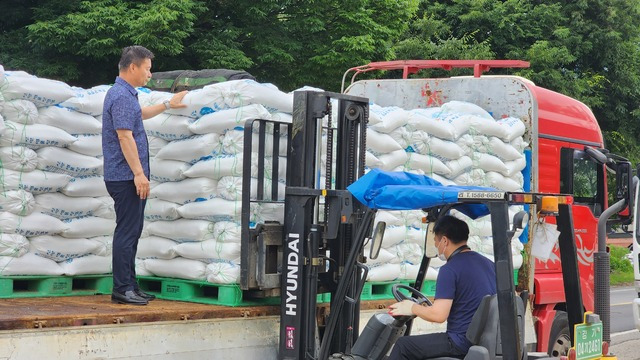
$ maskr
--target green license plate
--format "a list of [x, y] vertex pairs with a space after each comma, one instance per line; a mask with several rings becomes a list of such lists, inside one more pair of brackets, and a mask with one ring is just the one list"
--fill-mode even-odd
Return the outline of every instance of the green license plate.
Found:
[[602, 356], [602, 339], [603, 327], [602, 323], [595, 323], [593, 324], [580, 324], [575, 326], [575, 341], [576, 359], [579, 360], [596, 359]]

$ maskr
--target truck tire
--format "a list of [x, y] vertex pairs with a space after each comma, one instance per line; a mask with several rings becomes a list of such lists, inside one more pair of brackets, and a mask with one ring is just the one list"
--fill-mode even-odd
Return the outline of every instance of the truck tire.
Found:
[[571, 340], [568, 322], [568, 317], [566, 312], [562, 311], [557, 311], [551, 327], [549, 341], [548, 354], [553, 357], [558, 357], [567, 354], [571, 346]]

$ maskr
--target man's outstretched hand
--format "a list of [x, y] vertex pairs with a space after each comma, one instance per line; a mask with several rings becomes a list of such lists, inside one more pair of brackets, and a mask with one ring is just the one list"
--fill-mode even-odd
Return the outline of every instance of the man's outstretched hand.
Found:
[[413, 306], [418, 304], [410, 300], [404, 300], [401, 302], [396, 303], [389, 306], [389, 314], [393, 316], [411, 316], [415, 315], [412, 310]]
[[177, 93], [171, 98], [169, 102], [170, 106], [172, 109], [177, 108], [184, 108], [188, 105], [182, 103], [183, 99], [188, 92], [189, 91], [185, 90], [178, 93]]

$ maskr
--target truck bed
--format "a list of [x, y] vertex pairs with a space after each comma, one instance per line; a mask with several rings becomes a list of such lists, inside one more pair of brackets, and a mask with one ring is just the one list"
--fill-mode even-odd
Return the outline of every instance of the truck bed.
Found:
[[[77, 359], [82, 360], [197, 360], [205, 359], [226, 360], [249, 359], [276, 360], [277, 355], [279, 328], [279, 305], [235, 307], [191, 303], [178, 301], [156, 300], [145, 306], [111, 304], [109, 295], [44, 298], [0, 299], [0, 360], [31, 360], [36, 359], [59, 360]], [[374, 300], [362, 302], [361, 329], [372, 315], [391, 304], [394, 300]], [[443, 325], [418, 321], [415, 326], [416, 333], [425, 333], [444, 330]], [[327, 312], [330, 304], [320, 304], [318, 311]]]
[[[242, 318], [249, 318], [279, 315], [280, 307], [272, 305], [243, 307], [231, 307], [155, 299], [145, 306], [125, 305], [112, 303], [109, 295], [93, 295], [88, 296], [0, 299], [0, 330], [29, 329], [81, 326], [91, 325], [124, 324], [171, 321]], [[363, 301], [362, 310], [370, 310], [383, 309], [394, 302], [393, 300], [379, 300], [375, 301]], [[320, 311], [329, 312], [329, 304], [319, 304]]]

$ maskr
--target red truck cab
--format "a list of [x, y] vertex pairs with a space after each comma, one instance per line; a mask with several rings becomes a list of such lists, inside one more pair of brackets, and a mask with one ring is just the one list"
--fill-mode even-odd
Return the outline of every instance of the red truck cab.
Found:
[[[538, 103], [538, 163], [539, 171], [538, 192], [567, 192], [572, 188], [575, 201], [573, 213], [578, 261], [584, 306], [586, 311], [594, 311], [594, 254], [597, 250], [597, 226], [598, 218], [607, 205], [605, 170], [591, 161], [560, 156], [564, 149], [582, 150], [585, 146], [604, 148], [603, 136], [595, 116], [586, 105], [575, 99], [534, 85], [529, 86]], [[538, 337], [538, 351], [545, 351], [563, 353], [571, 346], [564, 308], [565, 298], [558, 252], [556, 248], [546, 263], [536, 259], [534, 281], [534, 302], [533, 315], [537, 320], [535, 324]], [[561, 169], [566, 161], [574, 161], [574, 183], [569, 187], [561, 177]]]

